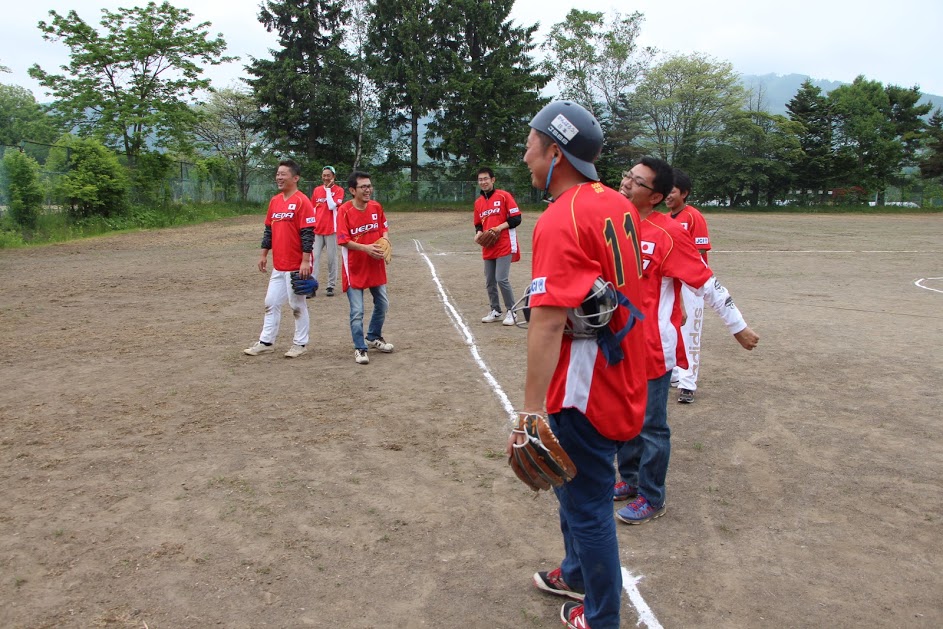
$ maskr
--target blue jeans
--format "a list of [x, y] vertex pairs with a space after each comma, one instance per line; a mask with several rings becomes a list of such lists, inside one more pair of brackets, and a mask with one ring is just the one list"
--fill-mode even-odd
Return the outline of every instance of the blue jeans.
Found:
[[622, 585], [621, 565], [612, 507], [614, 478], [612, 462], [619, 444], [600, 435], [585, 416], [576, 409], [568, 408], [549, 416], [550, 426], [578, 470], [573, 480], [554, 490], [559, 502], [560, 525], [564, 541], [565, 556], [561, 565], [563, 579], [572, 587], [585, 589], [585, 616], [588, 625], [594, 629], [619, 628]]
[[366, 350], [367, 348], [364, 338], [363, 324], [364, 310], [364, 291], [369, 290], [372, 295], [374, 307], [366, 338], [367, 342], [382, 337], [382, 329], [389, 306], [385, 284], [367, 289], [348, 288], [347, 295], [350, 306], [350, 325], [353, 343], [356, 349]]
[[643, 496], [656, 508], [663, 507], [666, 499], [666, 480], [670, 456], [670, 429], [667, 422], [667, 404], [670, 387], [671, 371], [660, 377], [648, 380], [648, 398], [642, 430], [638, 436], [622, 445], [618, 451], [618, 464], [619, 474], [624, 482], [638, 488], [638, 493]]

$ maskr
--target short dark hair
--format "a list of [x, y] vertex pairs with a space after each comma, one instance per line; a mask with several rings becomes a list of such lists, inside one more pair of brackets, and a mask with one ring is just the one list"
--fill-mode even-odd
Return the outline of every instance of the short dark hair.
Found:
[[641, 164], [651, 169], [656, 173], [653, 182], [654, 192], [660, 193], [665, 197], [670, 194], [674, 185], [674, 170], [667, 161], [655, 157], [645, 156], [640, 161]]
[[292, 159], [287, 159], [279, 160], [278, 167], [285, 166], [289, 168], [294, 176], [301, 176], [301, 169], [299, 164]]
[[486, 174], [491, 178], [495, 178], [495, 175], [493, 170], [489, 167], [482, 167], [477, 170], [477, 175]]
[[356, 189], [360, 179], [371, 179], [370, 174], [362, 171], [353, 171], [349, 176], [347, 180], [347, 184], [348, 188]]
[[675, 168], [674, 171], [674, 185], [682, 194], [690, 193], [692, 186], [692, 181], [689, 175], [688, 175], [682, 170]]

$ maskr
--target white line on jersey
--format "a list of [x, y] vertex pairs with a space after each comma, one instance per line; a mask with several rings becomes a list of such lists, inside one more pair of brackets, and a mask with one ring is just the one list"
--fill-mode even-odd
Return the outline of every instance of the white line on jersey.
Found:
[[[481, 356], [473, 335], [461, 315], [450, 301], [433, 265], [419, 240], [414, 239], [415, 246], [417, 251], [427, 263], [447, 314], [469, 348], [470, 352], [508, 414], [510, 421], [516, 417], [515, 413], [508, 397], [492, 374]], [[622, 566], [623, 586], [636, 610], [639, 619], [637, 625], [645, 624], [649, 629], [663, 629], [639, 591], [637, 584], [643, 577], [634, 575]]]
[[943, 290], [936, 288], [932, 288], [923, 284], [925, 282], [928, 280], [935, 281], [943, 280], [943, 277], [932, 277], [930, 278], [920, 278], [914, 281], [915, 285], [926, 290], [943, 293]]

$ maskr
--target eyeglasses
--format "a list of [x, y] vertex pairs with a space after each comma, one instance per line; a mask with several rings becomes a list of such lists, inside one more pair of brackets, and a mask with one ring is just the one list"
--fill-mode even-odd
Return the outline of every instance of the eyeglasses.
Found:
[[631, 180], [633, 184], [647, 189], [654, 192], [654, 188], [653, 188], [637, 177], [633, 176], [631, 172], [625, 170], [622, 174], [623, 179], [627, 179]]
[[373, 189], [374, 186], [371, 184], [364, 184], [366, 185], [362, 185], [356, 186], [356, 189], [363, 190]]
[[476, 181], [479, 183], [486, 183], [492, 181], [492, 178], [488, 177], [486, 178], [480, 178]]

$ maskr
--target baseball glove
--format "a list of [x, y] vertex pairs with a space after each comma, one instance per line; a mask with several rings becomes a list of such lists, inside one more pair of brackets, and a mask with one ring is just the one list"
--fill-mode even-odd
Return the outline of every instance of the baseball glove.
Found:
[[513, 451], [508, 461], [517, 476], [534, 491], [545, 490], [560, 486], [574, 478], [577, 472], [575, 465], [563, 449], [552, 431], [546, 418], [538, 414], [519, 413], [517, 422], [513, 432], [525, 435], [527, 439], [523, 445], [514, 444]]
[[391, 260], [392, 256], [392, 245], [388, 239], [384, 237], [382, 237], [373, 244], [379, 245], [383, 250], [383, 256], [387, 264], [389, 264]]
[[306, 279], [302, 279], [297, 272], [290, 273], [292, 288], [295, 294], [304, 295], [311, 297], [315, 296], [317, 290], [319, 286], [318, 282], [314, 277], [309, 277]]
[[481, 231], [478, 241], [478, 244], [484, 248], [492, 247], [498, 241], [500, 234], [497, 230], [493, 229]]

